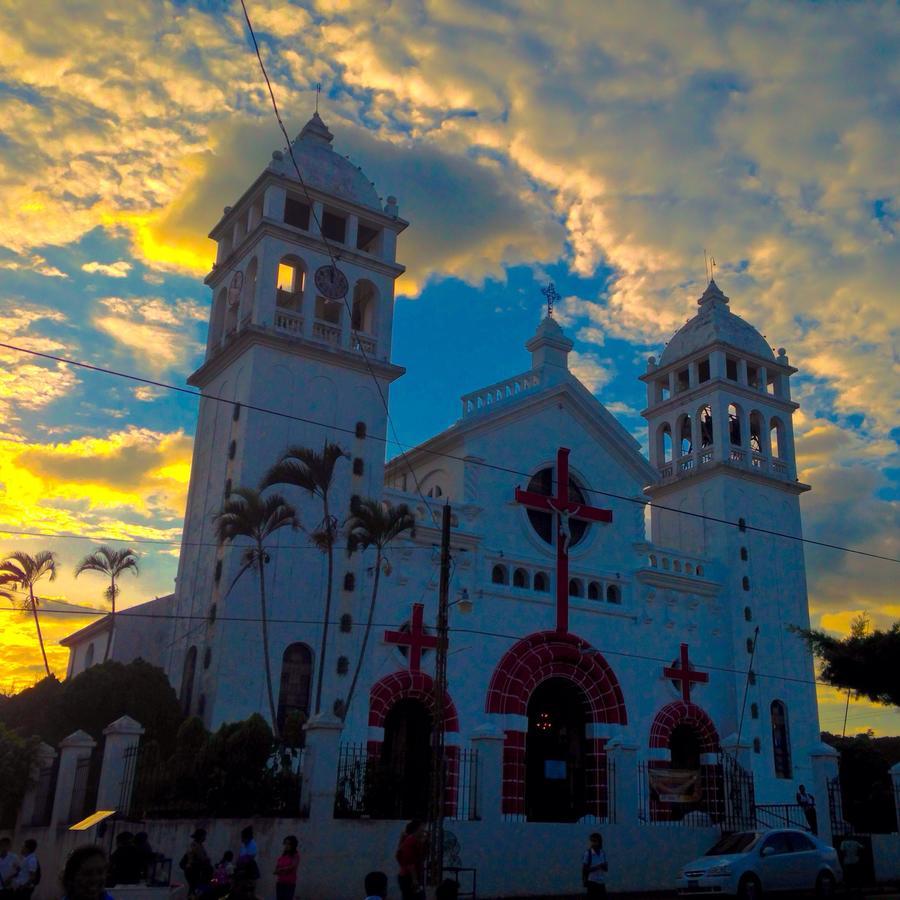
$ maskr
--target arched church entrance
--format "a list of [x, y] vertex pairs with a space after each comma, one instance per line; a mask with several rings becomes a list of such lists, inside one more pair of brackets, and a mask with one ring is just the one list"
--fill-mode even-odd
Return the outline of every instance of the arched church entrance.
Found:
[[414, 699], [403, 699], [396, 703], [386, 715], [384, 729], [384, 741], [381, 748], [380, 767], [384, 778], [385, 800], [390, 807], [391, 817], [410, 819], [427, 817], [431, 764], [432, 716], [421, 701]]
[[585, 694], [572, 682], [562, 678], [550, 678], [535, 689], [528, 702], [528, 730], [526, 740], [526, 771], [525, 794], [526, 816], [529, 821], [575, 822], [587, 812], [586, 777], [587, 742], [585, 734], [588, 719]]

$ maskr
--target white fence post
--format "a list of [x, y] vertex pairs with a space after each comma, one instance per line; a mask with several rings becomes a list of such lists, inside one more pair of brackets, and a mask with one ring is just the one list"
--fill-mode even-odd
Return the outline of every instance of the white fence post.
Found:
[[36, 805], [38, 797], [40, 775], [41, 771], [52, 766], [58, 753], [48, 744], [42, 742], [37, 746], [33, 763], [31, 769], [31, 780], [24, 794], [18, 815], [17, 822], [20, 827], [27, 827], [35, 824], [36, 818], [44, 814], [46, 810], [37, 810]]
[[306, 742], [303, 760], [303, 775], [301, 804], [304, 809], [308, 808], [310, 821], [330, 821], [333, 817], [337, 783], [337, 775], [340, 740], [343, 724], [340, 720], [327, 714], [320, 714], [311, 718], [305, 726]]
[[613, 786], [615, 808], [610, 804], [610, 821], [615, 814], [615, 823], [633, 824], [639, 820], [640, 811], [639, 806], [637, 752], [637, 745], [623, 738], [617, 737], [610, 740], [606, 745], [607, 759], [610, 767], [613, 771]]
[[[820, 743], [811, 750], [810, 755], [813, 777], [813, 784], [811, 792], [815, 799], [819, 837], [826, 843], [832, 844], [835, 825], [843, 826], [842, 822], [831, 822], [829, 795], [829, 781], [839, 778], [839, 762], [840, 754], [836, 749], [824, 743]], [[837, 812], [842, 815], [840, 808]]]
[[59, 747], [59, 766], [51, 820], [51, 826], [72, 824], [69, 821], [75, 784], [76, 769], [80, 760], [90, 756], [96, 746], [96, 741], [88, 734], [82, 730], [78, 730], [61, 741]]
[[485, 724], [476, 729], [471, 738], [472, 749], [477, 751], [478, 769], [478, 791], [477, 808], [481, 822], [498, 823], [502, 818], [503, 751], [504, 733], [492, 724]]
[[97, 797], [97, 809], [110, 810], [123, 808], [119, 811], [127, 812], [132, 785], [124, 785], [126, 773], [126, 751], [138, 745], [144, 729], [138, 722], [127, 716], [123, 716], [109, 725], [104, 731], [105, 740], [102, 764]]

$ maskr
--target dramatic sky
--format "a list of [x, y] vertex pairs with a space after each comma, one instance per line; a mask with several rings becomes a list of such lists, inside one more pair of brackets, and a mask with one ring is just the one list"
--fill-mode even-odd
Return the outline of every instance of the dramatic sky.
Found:
[[[459, 394], [527, 368], [523, 344], [541, 315], [540, 285], [553, 278], [564, 298], [559, 314], [576, 341], [576, 371], [642, 442], [643, 389], [635, 376], [693, 310], [704, 281], [704, 247], [717, 258], [717, 277], [737, 312], [750, 320], [801, 369], [794, 381], [800, 476], [814, 488], [803, 500], [807, 537], [898, 556], [897, 356], [900, 193], [900, 13], [895, 3], [727, 2], [514, 2], [313, 0], [296, 4], [248, 0], [288, 128], [297, 132], [313, 110], [315, 82], [323, 82], [322, 111], [341, 151], [363, 166], [383, 197], [394, 193], [411, 224], [398, 253], [409, 269], [398, 285], [394, 358], [409, 369], [392, 394], [392, 411], [403, 443], [416, 443], [455, 419]], [[239, 10], [231, 1], [6, 0], [0, 17], [0, 340], [181, 385], [200, 359], [210, 299], [201, 279], [213, 258], [207, 231], [281, 145]], [[77, 604], [97, 603], [103, 587], [98, 576], [71, 577], [73, 564], [103, 536], [162, 541], [140, 544], [144, 572], [123, 584], [126, 604], [171, 591], [187, 483], [196, 405], [191, 399], [0, 349], [0, 545], [0, 549], [55, 550], [63, 573], [44, 593]], [[900, 617], [896, 565], [836, 551], [806, 549], [813, 622], [841, 632], [863, 610], [879, 625]], [[39, 676], [40, 662], [28, 619], [3, 608], [1, 684], [23, 686]], [[900, 716], [859, 703], [851, 708], [849, 728], [900, 731]], [[49, 613], [44, 619], [54, 665], [62, 671], [66, 654], [54, 642], [85, 618]], [[822, 725], [840, 730], [843, 702], [823, 692]]]

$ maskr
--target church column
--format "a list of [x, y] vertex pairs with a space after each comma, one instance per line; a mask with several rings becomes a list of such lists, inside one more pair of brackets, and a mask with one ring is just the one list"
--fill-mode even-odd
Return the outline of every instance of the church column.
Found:
[[689, 388], [693, 389], [697, 387], [699, 383], [698, 363], [696, 361], [689, 363], [688, 367], [689, 371]]
[[726, 374], [726, 359], [724, 351], [720, 350], [713, 350], [710, 354], [710, 373], [711, 379], [724, 378]]
[[477, 806], [478, 815], [481, 821], [487, 823], [496, 823], [501, 821], [503, 812], [504, 736], [502, 731], [490, 723], [476, 729], [471, 738], [472, 747], [478, 755], [479, 780]]
[[264, 197], [263, 216], [274, 221], [282, 222], [284, 218], [286, 196], [286, 192], [284, 188], [276, 185], [269, 185], [265, 191]]
[[740, 358], [737, 365], [738, 373], [738, 382], [742, 385], [748, 385], [748, 371], [746, 359]]
[[639, 807], [637, 752], [637, 746], [624, 738], [614, 738], [608, 742], [606, 748], [612, 782], [612, 789], [609, 807], [610, 822], [628, 824], [634, 821], [634, 816]]
[[359, 219], [357, 215], [352, 214], [347, 217], [345, 243], [351, 250], [357, 249], [357, 243]]
[[322, 238], [321, 225], [324, 208], [321, 201], [315, 200], [312, 205], [312, 214], [310, 222], [310, 231], [315, 237]]
[[256, 296], [251, 320], [253, 324], [268, 327], [273, 327], [276, 305], [276, 293], [278, 266], [281, 256], [280, 248], [271, 242], [262, 243], [258, 262]]
[[751, 463], [750, 438], [749, 421], [749, 410], [743, 405], [739, 407], [739, 416], [741, 443], [741, 449], [744, 453], [743, 463], [749, 467]]
[[728, 460], [730, 453], [730, 438], [728, 416], [728, 398], [718, 392], [710, 400], [713, 418], [713, 439], [715, 451], [714, 456], [716, 460]]

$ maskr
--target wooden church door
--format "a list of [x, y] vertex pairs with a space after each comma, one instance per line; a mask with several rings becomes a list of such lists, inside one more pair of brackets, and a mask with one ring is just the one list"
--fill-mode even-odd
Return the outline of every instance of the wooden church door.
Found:
[[584, 698], [579, 688], [565, 679], [555, 678], [544, 682], [535, 689], [528, 703], [529, 726], [526, 742], [526, 776], [525, 797], [527, 818], [531, 821], [570, 822], [579, 820], [586, 812], [585, 794], [586, 720]]
[[431, 743], [432, 721], [430, 713], [419, 700], [405, 699], [397, 702], [390, 710], [385, 719], [385, 732], [381, 758], [385, 792], [384, 799], [390, 809], [386, 811], [393, 817], [410, 819], [427, 817], [432, 753]]

